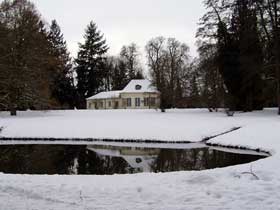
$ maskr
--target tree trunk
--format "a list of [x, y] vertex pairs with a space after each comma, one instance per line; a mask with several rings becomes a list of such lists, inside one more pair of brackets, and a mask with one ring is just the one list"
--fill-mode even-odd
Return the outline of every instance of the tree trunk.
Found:
[[15, 106], [13, 102], [14, 100], [10, 98], [9, 104], [8, 108], [9, 106], [10, 115], [12, 116], [16, 116], [17, 115], [17, 111]]
[[280, 115], [280, 94], [278, 90], [278, 115]]
[[276, 43], [275, 44], [275, 49], [274, 47], [275, 52], [276, 62], [276, 68], [277, 86], [277, 94], [278, 112], [279, 116], [280, 114], [280, 56], [279, 52], [280, 48], [280, 36], [279, 38], [280, 32], [280, 27], [278, 13], [278, 1], [274, 1], [273, 3], [274, 15], [274, 20], [275, 24], [274, 29], [274, 39]]
[[11, 108], [13, 109], [10, 109], [10, 115], [12, 116], [16, 116], [17, 114], [17, 112], [15, 108]]
[[280, 78], [279, 66], [279, 64], [276, 69], [277, 73], [277, 96], [278, 110], [278, 115], [280, 115], [280, 80], [279, 76]]
[[[276, 65], [276, 74], [277, 88], [276, 86], [277, 94], [278, 111], [279, 116], [280, 114], [280, 62], [279, 53], [278, 51], [280, 47], [280, 42], [279, 37], [275, 36], [276, 42], [275, 49]], [[276, 35], [280, 34], [279, 29], [276, 31]]]

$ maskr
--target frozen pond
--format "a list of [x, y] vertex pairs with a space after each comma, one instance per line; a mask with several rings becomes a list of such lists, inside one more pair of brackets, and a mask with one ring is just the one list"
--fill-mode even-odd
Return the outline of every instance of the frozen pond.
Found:
[[40, 145], [0, 145], [0, 172], [15, 174], [89, 174], [100, 175], [123, 174], [145, 172], [165, 172], [194, 170], [202, 170], [241, 164], [252, 162], [265, 157], [265, 154], [244, 150], [235, 150], [216, 147], [209, 147], [203, 144], [152, 144], [130, 143], [100, 143], [88, 145], [50, 145], [46, 144]]

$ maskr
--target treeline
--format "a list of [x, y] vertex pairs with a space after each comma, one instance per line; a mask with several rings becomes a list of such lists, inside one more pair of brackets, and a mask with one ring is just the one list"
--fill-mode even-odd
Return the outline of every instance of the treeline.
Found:
[[49, 26], [43, 21], [35, 7], [31, 2], [23, 0], [16, 0], [14, 1], [3, 1], [0, 6], [0, 106], [2, 110], [10, 110], [12, 115], [16, 115], [16, 110], [37, 109], [43, 109], [69, 107], [74, 107], [74, 102], [75, 92], [72, 68], [72, 63], [62, 34], [55, 20]]
[[[0, 6], [0, 110], [9, 110], [12, 115], [16, 115], [16, 110], [36, 109], [40, 110], [49, 109], [72, 109], [76, 107], [81, 109], [86, 108], [86, 98], [103, 91], [123, 89], [131, 79], [141, 79], [145, 77], [144, 73], [143, 60], [138, 46], [134, 43], [122, 47], [118, 56], [108, 56], [107, 52], [109, 48], [103, 35], [92, 20], [86, 28], [83, 42], [79, 44], [79, 49], [76, 58], [71, 58], [67, 45], [58, 23], [54, 20], [49, 24], [44, 21], [34, 4], [27, 0], [4, 0]], [[153, 82], [162, 93], [162, 108], [184, 107], [186, 96], [190, 95], [189, 86], [192, 86], [190, 80], [192, 74], [190, 68], [189, 50], [186, 44], [180, 42], [173, 38], [166, 39], [162, 37], [157, 37], [149, 41], [146, 47], [149, 75]]]
[[201, 26], [198, 31], [197, 35], [200, 39], [199, 44], [199, 57], [197, 69], [203, 82], [201, 92], [206, 100], [208, 107], [214, 109], [223, 106], [233, 110], [249, 111], [261, 109], [266, 106], [278, 106], [280, 115], [280, 90], [279, 86], [280, 78], [280, 2], [277, 0], [206, 0], [204, 3], [208, 11], [201, 19]]
[[33, 3], [27, 0], [4, 0], [0, 6], [0, 110], [9, 110], [12, 115], [16, 115], [16, 110], [24, 110], [31, 109], [36, 110], [86, 108], [85, 99], [101, 91], [117, 89], [121, 89], [132, 79], [143, 78], [142, 69], [139, 59], [138, 47], [133, 43], [122, 48], [119, 56], [115, 57], [109, 57], [105, 54], [109, 48], [106, 44], [106, 41], [94, 22], [90, 22], [85, 31], [84, 42], [79, 44], [79, 50], [77, 58], [73, 59], [67, 49], [67, 45], [58, 23], [54, 20], [49, 24], [45, 22]]
[[221, 107], [227, 108], [231, 111], [239, 110], [244, 111], [259, 110], [266, 106], [279, 106], [280, 112], [280, 3], [275, 0], [204, 0], [207, 12], [201, 19], [197, 34], [198, 40], [198, 58], [190, 58], [189, 53], [189, 46], [173, 38], [154, 37], [145, 45], [146, 69], [138, 46], [134, 43], [122, 47], [118, 56], [109, 56], [107, 52], [109, 48], [103, 34], [92, 20], [86, 28], [83, 42], [79, 44], [78, 53], [76, 59], [71, 57], [62, 33], [58, 23], [54, 20], [49, 24], [44, 21], [34, 4], [27, 0], [4, 0], [0, 5], [0, 110], [9, 110], [13, 116], [17, 110], [38, 109], [61, 109], [86, 108], [86, 98], [103, 91], [123, 89], [131, 79], [149, 78], [161, 93], [161, 109], [172, 108], [193, 108], [208, 107], [210, 111], [216, 110]]

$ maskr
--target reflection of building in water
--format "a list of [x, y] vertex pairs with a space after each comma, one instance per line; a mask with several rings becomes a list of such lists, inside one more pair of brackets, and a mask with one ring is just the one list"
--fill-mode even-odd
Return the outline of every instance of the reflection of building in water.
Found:
[[87, 149], [96, 153], [99, 155], [103, 156], [116, 157], [120, 157], [124, 159], [135, 171], [140, 172], [151, 172], [151, 166], [158, 156], [160, 152], [160, 149], [154, 149], [126, 147], [107, 146], [99, 145], [89, 145], [91, 146], [87, 146]]

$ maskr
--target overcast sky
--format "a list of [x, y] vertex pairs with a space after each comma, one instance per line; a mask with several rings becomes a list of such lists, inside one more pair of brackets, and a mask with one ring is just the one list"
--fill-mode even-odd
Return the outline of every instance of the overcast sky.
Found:
[[196, 55], [195, 39], [195, 35], [198, 25], [199, 18], [203, 15], [205, 11], [202, 4], [202, 0], [33, 0], [39, 10], [46, 21], [49, 22], [55, 18], [61, 27], [70, 50], [73, 56], [77, 56], [78, 42], [82, 42], [84, 31], [88, 23], [92, 20], [97, 24], [99, 29], [104, 35], [110, 48], [109, 54], [114, 55], [118, 54], [122, 46], [134, 42], [139, 46], [141, 51], [144, 52], [144, 47], [148, 40], [156, 36], [173, 37], [188, 44], [191, 49], [191, 55]]

